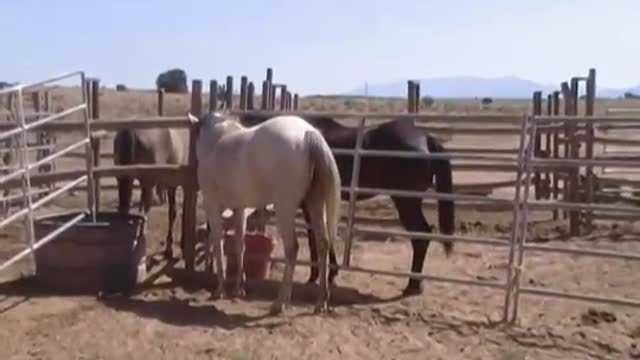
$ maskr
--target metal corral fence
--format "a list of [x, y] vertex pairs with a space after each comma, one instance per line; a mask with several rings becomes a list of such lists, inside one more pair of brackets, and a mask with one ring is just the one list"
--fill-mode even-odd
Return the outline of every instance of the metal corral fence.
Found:
[[[617, 305], [640, 307], [640, 299], [636, 300], [545, 290], [521, 285], [520, 279], [523, 271], [526, 250], [541, 251], [624, 260], [640, 260], [640, 254], [636, 254], [590, 249], [583, 249], [527, 244], [527, 227], [530, 211], [550, 210], [557, 209], [577, 211], [596, 211], [634, 214], [640, 216], [640, 208], [635, 207], [577, 203], [564, 200], [552, 201], [531, 200], [532, 174], [549, 170], [564, 171], [580, 167], [611, 166], [640, 167], [640, 161], [583, 159], [577, 157], [564, 159], [549, 159], [536, 156], [534, 150], [538, 133], [553, 124], [564, 123], [576, 128], [581, 121], [591, 125], [595, 122], [640, 124], [640, 117], [552, 116], [446, 115], [436, 114], [375, 114], [313, 113], [319, 115], [334, 117], [360, 117], [359, 135], [354, 149], [332, 149], [335, 154], [349, 154], [354, 156], [354, 169], [350, 186], [341, 189], [350, 193], [347, 221], [347, 234], [341, 270], [360, 272], [372, 274], [404, 277], [500, 289], [504, 291], [503, 321], [514, 322], [517, 318], [520, 295], [534, 295]], [[409, 121], [429, 121], [440, 120], [450, 122], [509, 122], [520, 121], [520, 138], [515, 170], [516, 174], [515, 191], [512, 199], [496, 199], [492, 197], [432, 192], [428, 193], [412, 191], [362, 188], [357, 186], [358, 182], [360, 158], [364, 156], [378, 156], [489, 161], [504, 165], [512, 165], [511, 159], [487, 155], [429, 154], [418, 152], [367, 150], [362, 148], [362, 133], [367, 119], [396, 118], [405, 118]], [[497, 238], [462, 236], [378, 229], [371, 227], [354, 227], [355, 198], [358, 193], [422, 198], [503, 203], [511, 205], [513, 210], [513, 224], [509, 242]], [[446, 277], [359, 267], [350, 265], [350, 256], [354, 235], [369, 235], [373, 234], [439, 241], [445, 240], [509, 248], [508, 263], [506, 270], [506, 281], [502, 283]], [[273, 258], [274, 261], [283, 262], [284, 258]], [[312, 114], [294, 113], [303, 116]], [[308, 261], [300, 263], [309, 265]]]
[[[20, 179], [24, 203], [22, 209], [0, 220], [0, 230], [23, 218], [29, 245], [26, 249], [0, 264], [0, 272], [29, 255], [34, 255], [35, 250], [54, 239], [60, 234], [89, 215], [95, 220], [93, 192], [88, 194], [88, 210], [78, 215], [40, 239], [35, 239], [34, 228], [34, 212], [65, 192], [80, 184], [87, 183], [93, 187], [93, 162], [90, 144], [91, 138], [85, 92], [83, 91], [82, 102], [78, 105], [61, 112], [49, 115], [29, 123], [26, 120], [24, 105], [24, 91], [68, 79], [79, 78], [81, 89], [85, 89], [85, 73], [80, 71], [57, 76], [40, 82], [24, 85], [19, 85], [0, 90], [0, 95], [7, 94], [12, 94], [16, 96], [16, 124], [12, 124], [11, 129], [0, 132], [0, 140], [15, 138], [18, 144], [20, 168], [1, 175], [0, 184], [7, 190], [11, 181], [16, 179]], [[82, 113], [84, 121], [84, 138], [77, 142], [32, 163], [28, 159], [29, 152], [28, 131], [38, 129], [57, 120], [76, 113]], [[71, 181], [58, 189], [35, 201], [34, 196], [31, 171], [83, 146], [87, 152], [86, 170], [70, 179]]]
[[[22, 96], [22, 113], [27, 123], [51, 115], [50, 111], [52, 102], [51, 95], [49, 91], [38, 88], [29, 88]], [[36, 160], [40, 160], [49, 155], [55, 149], [56, 137], [45, 131], [36, 131], [27, 135], [29, 156], [34, 151]], [[17, 157], [18, 150], [15, 144], [14, 136], [5, 138], [0, 141], [0, 175], [9, 173], [19, 168]], [[17, 115], [16, 92], [7, 91], [0, 95], [0, 121], [13, 125], [18, 123]], [[11, 194], [9, 190], [4, 190], [0, 198], [1, 212], [6, 213], [12, 205], [23, 200], [23, 194]], [[44, 172], [55, 171], [55, 161], [38, 166], [38, 172]], [[32, 189], [36, 199], [44, 196], [51, 191], [51, 187]]]
[[[526, 227], [530, 211], [559, 208], [580, 211], [605, 211], [639, 213], [639, 208], [560, 201], [530, 200], [532, 173], [552, 169], [566, 172], [568, 167], [585, 166], [639, 166], [639, 161], [625, 161], [569, 159], [539, 159], [534, 152], [537, 133], [557, 123], [601, 122], [639, 124], [640, 119], [633, 117], [602, 117], [506, 115], [460, 115], [404, 113], [400, 114], [337, 113], [312, 113], [288, 112], [288, 114], [311, 115], [360, 119], [358, 140], [354, 149], [332, 149], [334, 153], [354, 155], [354, 170], [351, 185], [342, 189], [350, 194], [347, 218], [347, 234], [343, 259], [340, 269], [371, 274], [405, 277], [500, 289], [504, 292], [503, 321], [516, 320], [520, 295], [538, 295], [619, 305], [640, 306], [640, 301], [592, 295], [588, 296], [522, 286], [520, 282], [526, 251], [542, 251], [628, 260], [640, 260], [640, 255], [587, 249], [574, 249], [527, 244]], [[444, 240], [509, 248], [505, 282], [481, 281], [406, 272], [400, 272], [354, 266], [350, 262], [353, 237], [359, 234], [377, 234], [408, 237], [417, 239]], [[364, 193], [465, 201], [492, 202], [510, 206], [512, 210], [513, 227], [508, 240], [486, 237], [460, 236], [377, 229], [372, 227], [355, 226], [355, 198], [357, 193]], [[483, 196], [363, 188], [358, 187], [359, 163], [362, 156], [418, 157], [432, 159], [462, 159], [492, 163], [491, 169], [516, 172], [515, 190], [512, 199], [499, 199]], [[94, 178], [121, 175], [156, 174], [174, 184], [184, 186], [182, 237], [185, 243], [183, 256], [187, 270], [195, 271], [195, 263], [197, 185], [194, 181], [195, 159], [193, 130], [190, 137], [189, 165], [146, 165], [94, 167], [93, 158], [100, 156], [90, 150], [89, 142], [93, 139], [91, 131], [99, 130], [114, 131], [121, 128], [188, 127], [189, 123], [185, 116], [103, 121], [89, 121], [85, 102], [75, 110], [85, 110], [84, 122], [49, 124], [51, 117], [6, 133], [2, 136], [27, 132], [27, 128], [39, 125], [51, 131], [83, 131], [87, 135], [77, 146], [87, 145], [87, 169], [80, 172], [72, 171], [49, 174], [35, 174], [30, 178], [25, 170], [12, 176], [17, 177], [24, 174], [23, 192], [29, 193], [29, 181], [37, 177], [42, 182], [74, 178], [74, 182], [57, 191], [56, 195], [84, 181], [99, 194]], [[519, 125], [519, 144], [516, 158], [505, 158], [493, 154], [479, 155], [452, 153], [442, 154], [427, 154], [416, 152], [378, 151], [362, 149], [362, 134], [367, 119], [404, 118], [408, 121], [445, 121], [449, 123], [480, 122], [509, 123]], [[197, 115], [202, 112], [202, 81], [193, 79], [191, 112]], [[22, 210], [10, 219], [3, 220], [2, 225], [26, 215], [31, 225], [33, 208], [42, 205], [44, 201], [33, 204], [29, 201]], [[89, 197], [89, 212], [97, 207], [100, 198]], [[33, 252], [37, 247], [33, 242], [25, 254]], [[283, 258], [273, 258], [273, 262], [283, 262]], [[23, 162], [24, 169], [34, 165]], [[10, 179], [1, 178], [2, 184]], [[299, 264], [310, 265], [301, 260]], [[269, 111], [272, 116], [278, 113]]]

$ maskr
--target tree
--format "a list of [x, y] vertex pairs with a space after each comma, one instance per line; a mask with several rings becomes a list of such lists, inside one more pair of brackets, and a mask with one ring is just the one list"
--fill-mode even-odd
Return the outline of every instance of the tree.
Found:
[[166, 71], [158, 75], [156, 82], [156, 87], [164, 89], [165, 93], [188, 93], [187, 76], [184, 70], [178, 68], [174, 68]]

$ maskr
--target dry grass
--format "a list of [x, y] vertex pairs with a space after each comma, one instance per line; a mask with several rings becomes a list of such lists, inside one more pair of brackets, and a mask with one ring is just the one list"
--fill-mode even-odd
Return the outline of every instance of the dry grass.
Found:
[[[329, 316], [313, 316], [309, 314], [316, 290], [303, 284], [309, 270], [301, 267], [296, 268], [293, 312], [289, 318], [264, 318], [268, 304], [274, 297], [282, 267], [273, 265], [271, 279], [255, 286], [247, 299], [213, 301], [209, 299], [210, 281], [206, 278], [187, 281], [181, 267], [171, 270], [130, 298], [99, 300], [89, 297], [57, 297], [20, 285], [0, 285], [0, 359], [123, 359], [149, 357], [164, 359], [418, 359], [628, 359], [640, 357], [638, 338], [640, 315], [637, 310], [534, 297], [523, 297], [520, 323], [509, 329], [493, 324], [501, 316], [502, 292], [426, 281], [424, 295], [401, 299], [396, 298], [405, 283], [404, 279], [342, 272], [335, 292], [336, 312]], [[640, 299], [637, 277], [640, 265], [635, 263], [541, 253], [527, 253], [523, 284], [540, 288], [603, 294]], [[444, 257], [440, 245], [432, 243], [425, 266], [425, 273], [459, 278], [505, 281], [506, 249], [460, 244], [451, 259]], [[352, 261], [357, 266], [407, 271], [411, 250], [406, 239], [357, 238]], [[108, 119], [155, 115], [155, 93], [130, 92], [120, 93], [103, 88], [101, 95], [101, 118]], [[456, 227], [458, 234], [507, 238], [511, 230], [511, 213], [458, 209]], [[613, 230], [609, 224], [600, 224], [588, 239], [571, 239], [570, 245], [633, 252], [640, 252], [640, 230], [630, 225]], [[432, 110], [443, 112], [497, 111], [515, 113], [528, 111], [528, 101], [497, 101], [487, 110], [482, 110], [479, 101], [436, 100]], [[147, 230], [148, 251], [153, 264], [151, 273], [158, 272], [164, 263], [156, 254], [163, 246], [167, 207], [153, 207]], [[537, 213], [528, 229], [530, 237], [558, 246], [567, 245], [564, 222], [548, 222], [548, 213]], [[314, 97], [301, 99], [301, 108], [322, 111], [364, 111], [367, 106], [363, 100], [354, 98]], [[396, 219], [395, 211], [385, 198], [359, 203], [356, 216], [391, 220]], [[0, 235], [0, 257], [5, 258], [24, 246], [19, 225]], [[494, 147], [502, 141], [514, 142], [514, 137], [454, 136], [448, 144]], [[376, 99], [369, 103], [369, 111], [398, 112], [405, 109], [405, 101]], [[87, 199], [82, 191], [75, 196], [65, 196], [43, 211], [82, 207]], [[166, 115], [183, 114], [188, 108], [189, 96], [166, 96]], [[67, 109], [80, 98], [65, 88], [54, 93], [54, 106]], [[454, 182], [492, 180], [501, 174], [455, 172]], [[628, 101], [599, 102], [598, 113], [608, 107], [628, 106]], [[112, 209], [115, 205], [115, 193], [104, 193], [103, 207]], [[308, 259], [307, 239], [302, 239], [300, 259]], [[59, 167], [81, 167], [81, 160], [66, 160]], [[434, 210], [424, 207], [429, 222], [437, 223]], [[276, 254], [283, 254], [279, 243]], [[175, 227], [180, 228], [180, 216]]]

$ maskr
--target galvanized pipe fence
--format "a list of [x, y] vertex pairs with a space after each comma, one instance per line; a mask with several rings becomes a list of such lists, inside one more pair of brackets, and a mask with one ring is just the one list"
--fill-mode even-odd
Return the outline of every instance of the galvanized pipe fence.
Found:
[[[95, 221], [95, 200], [92, 193], [88, 192], [87, 209], [66, 222], [56, 229], [40, 239], [36, 239], [34, 229], [35, 211], [78, 185], [87, 184], [93, 187], [93, 158], [90, 144], [91, 140], [89, 119], [88, 114], [85, 73], [79, 71], [64, 74], [31, 84], [22, 84], [0, 90], [0, 95], [9, 94], [15, 94], [17, 102], [15, 119], [17, 123], [13, 129], [0, 132], [0, 140], [16, 138], [19, 152], [19, 168], [0, 177], [0, 186], [18, 177], [22, 177], [22, 198], [24, 202], [22, 209], [8, 215], [0, 221], [0, 230], [22, 219], [28, 247], [0, 264], [0, 272], [28, 256], [34, 256], [36, 250], [53, 239], [72, 226], [89, 216]], [[82, 96], [82, 103], [60, 112], [52, 114], [27, 124], [24, 108], [24, 91], [75, 78], [79, 79]], [[86, 132], [82, 139], [33, 163], [29, 162], [28, 131], [36, 129], [44, 125], [77, 113], [81, 113], [85, 126]], [[70, 181], [66, 184], [35, 201], [31, 183], [31, 171], [83, 146], [86, 151], [86, 173]]]
[[[562, 200], [555, 201], [531, 200], [532, 174], [537, 170], [552, 167], [562, 168], [586, 166], [620, 166], [640, 168], [640, 161], [624, 160], [552, 159], [535, 157], [534, 147], [536, 135], [550, 122], [603, 122], [609, 124], [629, 123], [640, 124], [640, 117], [620, 116], [591, 116], [587, 117], [573, 116], [538, 116], [528, 115], [520, 116], [519, 146], [516, 158], [498, 156], [443, 153], [436, 154], [419, 152], [371, 150], [362, 148], [362, 136], [366, 121], [371, 118], [377, 119], [386, 117], [405, 118], [410, 121], [421, 119], [448, 119], [448, 115], [416, 114], [362, 114], [334, 113], [329, 116], [359, 119], [358, 135], [354, 149], [332, 149], [334, 154], [351, 155], [355, 158], [350, 187], [342, 187], [342, 191], [349, 194], [345, 243], [342, 264], [337, 266], [341, 270], [388, 276], [418, 279], [497, 289], [504, 291], [504, 300], [502, 322], [514, 323], [518, 317], [520, 298], [524, 295], [541, 296], [613, 305], [640, 307], [640, 299], [626, 299], [592, 294], [588, 295], [523, 286], [521, 282], [527, 252], [538, 251], [631, 261], [640, 261], [640, 254], [592, 249], [578, 249], [556, 246], [527, 244], [527, 229], [530, 211], [561, 209], [583, 211], [599, 211], [620, 212], [640, 215], [640, 208], [634, 207], [571, 202]], [[358, 193], [363, 194], [427, 198], [437, 200], [467, 200], [512, 205], [512, 230], [508, 240], [486, 237], [450, 235], [381, 229], [370, 227], [355, 226], [356, 197]], [[353, 266], [350, 261], [354, 238], [358, 235], [381, 235], [406, 237], [415, 239], [469, 243], [508, 248], [508, 265], [505, 270], [506, 278], [504, 282], [465, 279], [408, 272], [402, 272]], [[489, 161], [507, 165], [515, 165], [516, 179], [513, 199], [501, 199], [485, 196], [383, 189], [364, 188], [357, 186], [360, 172], [360, 159], [364, 156], [484, 161]], [[484, 118], [489, 121], [514, 123], [514, 115], [499, 116], [491, 115]], [[454, 121], [467, 122], [475, 116], [454, 116]], [[280, 257], [271, 257], [272, 261], [282, 263], [286, 260]], [[305, 116], [309, 113], [286, 112], [290, 114]], [[310, 261], [297, 261], [302, 265], [311, 265]], [[246, 112], [233, 112], [238, 115]], [[266, 113], [256, 111], [250, 113]]]

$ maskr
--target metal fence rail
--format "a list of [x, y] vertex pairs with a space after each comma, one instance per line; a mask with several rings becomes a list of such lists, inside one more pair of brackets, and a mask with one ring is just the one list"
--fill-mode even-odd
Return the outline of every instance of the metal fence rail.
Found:
[[[428, 154], [419, 152], [368, 150], [362, 148], [361, 134], [368, 114], [362, 116], [359, 125], [359, 135], [354, 149], [332, 149], [334, 154], [351, 155], [355, 158], [350, 186], [343, 186], [342, 191], [350, 194], [347, 218], [347, 233], [342, 264], [335, 266], [342, 270], [389, 276], [407, 277], [472, 286], [482, 286], [501, 289], [505, 292], [502, 321], [512, 322], [517, 319], [520, 295], [546, 296], [557, 298], [630, 306], [640, 306], [639, 300], [570, 293], [520, 286], [526, 251], [536, 251], [632, 261], [640, 261], [640, 254], [635, 254], [603, 250], [527, 244], [527, 225], [530, 212], [540, 210], [567, 209], [581, 211], [596, 211], [640, 214], [640, 208], [564, 201], [531, 200], [532, 174], [536, 169], [553, 168], [568, 170], [575, 167], [608, 165], [639, 166], [640, 162], [619, 160], [553, 159], [535, 158], [534, 149], [535, 137], [540, 131], [540, 124], [578, 121], [586, 118], [571, 116], [521, 116], [520, 144], [515, 157], [484, 155], [473, 155], [447, 152], [443, 154]], [[350, 259], [353, 237], [355, 235], [373, 235], [400, 236], [415, 239], [469, 243], [508, 248], [508, 263], [505, 282], [470, 280], [436, 276], [417, 273], [371, 269], [350, 265]], [[512, 207], [513, 226], [509, 239], [450, 235], [381, 229], [354, 225], [355, 213], [355, 196], [359, 194], [413, 197], [438, 200], [474, 201], [501, 204]], [[381, 156], [389, 157], [487, 161], [512, 165], [516, 174], [514, 198], [501, 199], [484, 196], [384, 189], [357, 187], [361, 156]], [[640, 123], [640, 117], [589, 117], [589, 122], [601, 121], [605, 123]], [[419, 116], [406, 113], [405, 118], [428, 118], [433, 115]], [[347, 117], [354, 117], [361, 114], [329, 114]], [[273, 262], [283, 262], [281, 258], [273, 257]], [[465, 121], [464, 117], [452, 117], [461, 122]], [[388, 117], [383, 115], [371, 116], [377, 118]], [[513, 121], [512, 117], [500, 120]], [[298, 262], [309, 266], [309, 262]]]
[[[42, 81], [30, 84], [23, 84], [0, 90], [0, 94], [15, 93], [17, 98], [16, 116], [14, 116], [17, 122], [13, 128], [0, 132], [0, 141], [13, 137], [18, 139], [19, 168], [5, 175], [0, 178], [0, 186], [18, 177], [22, 178], [22, 197], [24, 204], [22, 209], [0, 220], [0, 229], [10, 225], [23, 218], [28, 247], [4, 262], [0, 263], [0, 272], [29, 255], [34, 256], [35, 250], [54, 239], [60, 234], [83, 219], [89, 214], [95, 214], [92, 198], [89, 191], [88, 210], [76, 216], [39, 240], [35, 239], [34, 226], [34, 212], [67, 191], [81, 184], [88, 183], [91, 187], [93, 183], [92, 154], [90, 142], [89, 122], [84, 72], [79, 71], [58, 76]], [[59, 113], [49, 114], [44, 118], [31, 122], [27, 124], [24, 108], [24, 91], [75, 77], [79, 77], [82, 94], [82, 103]], [[28, 154], [30, 150], [28, 140], [28, 132], [59, 119], [81, 111], [87, 132], [85, 138], [37, 161], [30, 164]], [[33, 198], [34, 194], [32, 190], [31, 171], [64, 155], [83, 146], [87, 154], [88, 161], [86, 174], [81, 175], [35, 202]]]
[[[640, 307], [640, 300], [625, 299], [605, 296], [580, 294], [522, 286], [520, 278], [522, 274], [527, 251], [539, 251], [605, 258], [629, 261], [640, 261], [640, 254], [634, 254], [592, 249], [575, 249], [559, 247], [532, 245], [527, 244], [527, 226], [530, 207], [529, 194], [529, 186], [525, 187], [524, 200], [521, 205], [523, 215], [517, 225], [519, 232], [516, 242], [511, 245], [517, 249], [517, 259], [515, 264], [509, 264], [516, 270], [511, 288], [513, 299], [513, 304], [508, 321], [513, 322], [517, 319], [520, 295], [534, 295], [607, 304]], [[639, 208], [598, 205], [592, 204], [579, 204], [559, 201], [558, 205], [581, 211], [607, 210], [617, 212], [622, 211], [636, 213], [640, 213]], [[621, 162], [613, 160], [609, 161], [603, 160], [597, 162], [584, 159], [554, 159], [554, 163], [573, 167], [595, 165], [609, 166]], [[532, 152], [528, 152], [523, 163], [527, 178], [526, 183], [529, 185], [532, 172], [536, 165], [544, 162], [545, 160], [536, 158]], [[538, 123], [544, 123], [545, 119], [540, 119], [533, 117], [528, 117], [528, 121], [535, 135]], [[640, 123], [640, 117], [634, 119], [635, 123]], [[638, 162], [629, 161], [634, 165]]]

